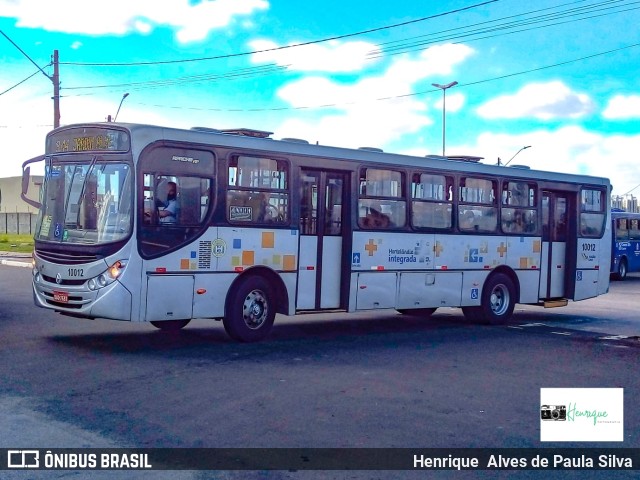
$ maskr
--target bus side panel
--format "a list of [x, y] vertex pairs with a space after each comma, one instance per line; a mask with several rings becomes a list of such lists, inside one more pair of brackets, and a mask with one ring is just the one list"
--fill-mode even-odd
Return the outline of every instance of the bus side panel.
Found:
[[469, 270], [463, 272], [463, 278], [461, 296], [460, 306], [480, 306], [482, 290], [485, 282], [490, 272], [489, 270]]
[[629, 242], [629, 249], [627, 255], [628, 259], [629, 271], [632, 272], [636, 272], [640, 271], [640, 240], [633, 240]]
[[395, 308], [396, 304], [397, 284], [397, 272], [372, 272], [370, 273], [358, 273], [357, 290], [356, 309], [361, 310]]
[[402, 272], [400, 276], [399, 294], [397, 308], [401, 309], [424, 308], [435, 308], [445, 306], [451, 306], [456, 307], [460, 305], [460, 298], [462, 286], [462, 272], [446, 272], [426, 273]]
[[603, 238], [600, 241], [601, 248], [599, 258], [599, 273], [597, 294], [600, 295], [609, 293], [611, 264], [613, 247], [612, 232], [611, 230], [612, 226], [612, 222], [607, 218], [606, 226]]
[[300, 238], [300, 244], [298, 282], [298, 290], [296, 307], [299, 309], [314, 309], [316, 300], [317, 265], [318, 245], [318, 238], [314, 236], [301, 235]]
[[539, 300], [540, 270], [536, 269], [537, 270], [517, 270], [516, 273], [518, 279], [520, 290], [520, 294], [518, 303], [527, 304], [537, 304]]
[[193, 314], [193, 299], [195, 279], [193, 275], [148, 275], [147, 280], [148, 286], [147, 290], [148, 294], [147, 298], [146, 317], [147, 321], [192, 319]]
[[[575, 291], [573, 299], [574, 301], [595, 297], [601, 292], [605, 292], [608, 287], [609, 265], [610, 253], [604, 239], [583, 238], [579, 238], [577, 248], [577, 257], [575, 279]], [[598, 286], [601, 280], [606, 284], [602, 287]], [[600, 275], [600, 270], [606, 273], [606, 275]]]
[[233, 282], [237, 277], [237, 273], [218, 273], [216, 274], [197, 274], [196, 276], [194, 289], [196, 292], [204, 290], [204, 293], [194, 295], [193, 308], [193, 314], [194, 318], [222, 318], [224, 315], [226, 296]]

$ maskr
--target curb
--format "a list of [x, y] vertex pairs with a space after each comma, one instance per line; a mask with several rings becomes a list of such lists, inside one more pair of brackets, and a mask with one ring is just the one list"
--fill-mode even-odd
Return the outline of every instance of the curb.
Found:
[[0, 259], [0, 264], [10, 266], [18, 267], [31, 268], [31, 263], [22, 262], [13, 260], [6, 260], [2, 259], [1, 261]]

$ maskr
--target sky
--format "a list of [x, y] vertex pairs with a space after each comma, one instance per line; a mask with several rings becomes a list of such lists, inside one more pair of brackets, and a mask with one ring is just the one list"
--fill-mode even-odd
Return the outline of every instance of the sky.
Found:
[[[339, 147], [377, 147], [389, 152], [420, 155], [443, 153], [443, 111], [445, 122], [445, 154], [483, 156], [483, 163], [509, 162], [542, 170], [610, 177], [614, 195], [640, 194], [640, 2], [635, 0], [464, 0], [371, 2], [363, 0], [325, 0], [317, 3], [288, 0], [111, 0], [104, 2], [81, 0], [0, 0], [0, 177], [20, 176], [22, 162], [43, 153], [45, 134], [53, 128], [52, 52], [59, 51], [61, 125], [107, 120], [109, 115], [122, 122], [145, 123], [174, 127], [249, 128], [274, 132], [273, 139], [292, 137]], [[445, 91], [432, 85], [445, 85], [455, 81], [459, 83]]]

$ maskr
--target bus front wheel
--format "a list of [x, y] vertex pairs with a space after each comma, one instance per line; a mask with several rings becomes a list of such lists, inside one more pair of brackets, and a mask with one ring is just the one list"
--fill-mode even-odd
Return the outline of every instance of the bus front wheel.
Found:
[[231, 291], [227, 304], [226, 312], [223, 322], [225, 330], [231, 338], [244, 342], [254, 342], [264, 339], [270, 331], [274, 322], [276, 306], [271, 288], [265, 279], [259, 276], [251, 276], [244, 279]]
[[623, 280], [626, 278], [628, 269], [627, 266], [627, 262], [625, 258], [622, 258], [619, 263], [617, 272], [615, 274], [615, 279], [619, 280]]
[[183, 320], [178, 320], [156, 321], [149, 322], [155, 327], [163, 331], [177, 331], [185, 327], [190, 321], [190, 319]]

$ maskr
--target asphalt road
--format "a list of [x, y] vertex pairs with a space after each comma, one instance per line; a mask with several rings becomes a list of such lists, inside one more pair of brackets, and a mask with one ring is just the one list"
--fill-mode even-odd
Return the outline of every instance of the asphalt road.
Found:
[[[258, 344], [239, 344], [228, 339], [220, 322], [197, 320], [176, 335], [158, 331], [150, 325], [71, 319], [34, 307], [30, 296], [30, 269], [0, 264], [3, 299], [0, 309], [0, 364], [3, 373], [0, 388], [0, 448], [111, 447], [376, 447], [442, 448], [469, 447], [640, 447], [639, 375], [640, 355], [640, 320], [636, 313], [640, 276], [612, 284], [611, 294], [558, 309], [518, 307], [510, 325], [488, 327], [466, 323], [458, 309], [442, 309], [427, 321], [386, 312], [277, 318], [271, 338]], [[624, 442], [559, 444], [540, 442], [540, 387], [624, 387]], [[172, 472], [138, 476], [95, 473], [92, 478], [425, 478], [425, 472]], [[629, 472], [570, 472], [556, 478], [637, 478]], [[432, 472], [429, 478], [475, 478], [479, 472]], [[516, 472], [523, 478], [552, 478], [554, 472]], [[41, 478], [88, 478], [68, 471], [60, 471]], [[485, 478], [511, 478], [515, 472], [485, 472]]]

